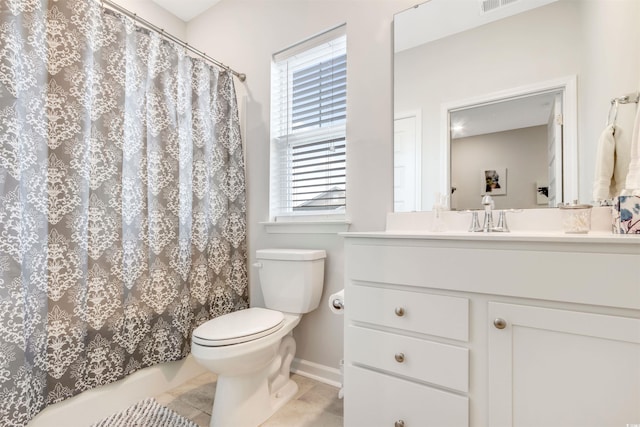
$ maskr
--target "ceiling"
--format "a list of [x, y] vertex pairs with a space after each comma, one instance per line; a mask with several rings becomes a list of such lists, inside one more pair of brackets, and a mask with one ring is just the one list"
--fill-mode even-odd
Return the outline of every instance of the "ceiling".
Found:
[[[395, 53], [435, 40], [517, 14], [554, 2], [554, 0], [442, 0], [437, 1], [428, 0], [394, 16], [394, 45]], [[482, 3], [493, 3], [505, 5], [487, 12], [482, 12], [481, 7]]]
[[531, 95], [503, 101], [451, 111], [450, 115], [452, 138], [460, 138], [540, 125], [547, 125], [556, 94], [561, 94], [562, 90], [544, 93]]
[[152, 0], [152, 1], [176, 16], [186, 22], [187, 22], [219, 2], [219, 0]]

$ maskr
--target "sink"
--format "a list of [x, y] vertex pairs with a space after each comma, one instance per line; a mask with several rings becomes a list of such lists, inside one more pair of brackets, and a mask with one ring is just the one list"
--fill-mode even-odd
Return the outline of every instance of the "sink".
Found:
[[[467, 233], [471, 222], [471, 211], [440, 211], [440, 220], [436, 225], [434, 220], [435, 216], [433, 211], [423, 211], [421, 212], [407, 212], [389, 213], [387, 217], [386, 232], [444, 233]], [[546, 208], [544, 209], [525, 209], [518, 212], [506, 212], [507, 222], [511, 233], [553, 233], [564, 234], [562, 226], [562, 214], [558, 208]], [[597, 233], [606, 233], [611, 234], [611, 207], [594, 207], [592, 213], [590, 234]], [[479, 221], [482, 225], [484, 211], [478, 211]], [[499, 210], [494, 210], [494, 222], [497, 221]], [[504, 233], [480, 233], [469, 233], [471, 234], [506, 234]]]

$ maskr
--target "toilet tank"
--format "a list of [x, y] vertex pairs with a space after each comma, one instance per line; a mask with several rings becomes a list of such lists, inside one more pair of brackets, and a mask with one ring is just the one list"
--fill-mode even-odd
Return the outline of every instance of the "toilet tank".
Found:
[[265, 303], [265, 307], [283, 312], [303, 314], [314, 310], [318, 307], [323, 289], [324, 275], [324, 261], [327, 253], [323, 250], [281, 249], [264, 249], [255, 251], [258, 262], [260, 283]]

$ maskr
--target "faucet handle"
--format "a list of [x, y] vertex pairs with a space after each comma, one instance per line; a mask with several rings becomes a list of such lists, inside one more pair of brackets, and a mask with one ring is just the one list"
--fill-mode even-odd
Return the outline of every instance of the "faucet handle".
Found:
[[482, 227], [480, 227], [480, 222], [478, 219], [478, 211], [471, 211], [471, 224], [469, 227], [469, 231], [473, 233], [480, 231], [482, 231]]
[[470, 211], [471, 213], [471, 223], [468, 231], [471, 232], [477, 232], [482, 230], [481, 225], [480, 227], [479, 220], [478, 211]]
[[508, 227], [506, 218], [506, 214], [507, 212], [516, 213], [522, 212], [522, 209], [507, 209], [499, 211], [498, 221], [496, 226], [493, 230], [493, 231], [500, 232], [510, 232], [510, 229]]
[[470, 213], [471, 215], [471, 222], [469, 227], [468, 232], [477, 232], [482, 231], [482, 228], [479, 223], [479, 216], [478, 212], [480, 211], [469, 209], [465, 209], [467, 210], [461, 210], [456, 212], [459, 214], [463, 214]]
[[498, 219], [497, 224], [494, 229], [493, 231], [500, 232], [508, 232], [510, 231], [507, 224], [506, 217], [506, 211], [504, 210], [500, 210], [498, 215]]

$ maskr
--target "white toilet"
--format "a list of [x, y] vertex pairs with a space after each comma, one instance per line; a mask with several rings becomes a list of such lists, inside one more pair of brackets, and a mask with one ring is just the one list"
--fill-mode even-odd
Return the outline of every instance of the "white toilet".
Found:
[[253, 307], [214, 318], [196, 328], [193, 333], [191, 351], [196, 361], [218, 375], [210, 427], [256, 427], [272, 415], [293, 397], [297, 391], [297, 385], [289, 378], [289, 369], [297, 348], [291, 332], [299, 322], [303, 314], [314, 310], [318, 307], [322, 293], [324, 277], [324, 260], [326, 255], [325, 250], [265, 249], [256, 251], [260, 282], [266, 308]]

